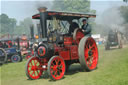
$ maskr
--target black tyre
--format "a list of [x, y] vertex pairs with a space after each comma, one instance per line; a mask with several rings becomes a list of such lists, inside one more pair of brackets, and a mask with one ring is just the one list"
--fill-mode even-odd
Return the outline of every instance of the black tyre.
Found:
[[1, 65], [5, 63], [6, 61], [7, 63], [7, 55], [4, 49], [2, 48], [0, 48], [0, 63]]
[[11, 58], [11, 62], [16, 63], [16, 62], [20, 62], [22, 59], [22, 57], [16, 54], [17, 55], [12, 55]]

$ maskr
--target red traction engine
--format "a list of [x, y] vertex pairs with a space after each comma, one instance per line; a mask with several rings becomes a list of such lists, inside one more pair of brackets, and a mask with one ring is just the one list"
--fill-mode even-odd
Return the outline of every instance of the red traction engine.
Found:
[[51, 36], [48, 36], [47, 31], [47, 20], [49, 20], [54, 19], [51, 17], [54, 17], [59, 20], [65, 20], [71, 18], [79, 19], [85, 17], [85, 18], [96, 17], [96, 15], [82, 14], [74, 13], [60, 12], [46, 11], [46, 9], [44, 8], [39, 8], [40, 14], [37, 14], [32, 17], [34, 19], [40, 19], [41, 26], [42, 32], [42, 37], [43, 35], [42, 41], [39, 45], [36, 50], [36, 55], [33, 57], [29, 58], [26, 64], [26, 74], [29, 79], [37, 79], [43, 76], [43, 72], [47, 70], [47, 71], [49, 75], [52, 80], [57, 80], [62, 79], [69, 66], [74, 63], [80, 63], [83, 69], [87, 71], [91, 71], [95, 69], [96, 69], [98, 61], [98, 51], [97, 46], [94, 39], [91, 37], [89, 37], [85, 36], [82, 30], [78, 28], [74, 30], [73, 34], [69, 35], [65, 34], [58, 35], [55, 37], [53, 35], [57, 33], [51, 31]]

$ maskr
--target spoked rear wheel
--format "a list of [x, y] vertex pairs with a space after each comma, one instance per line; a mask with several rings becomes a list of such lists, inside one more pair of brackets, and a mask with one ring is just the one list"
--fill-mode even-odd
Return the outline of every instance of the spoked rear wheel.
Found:
[[52, 80], [57, 80], [62, 79], [65, 73], [65, 63], [62, 57], [56, 56], [55, 56], [51, 58], [48, 63], [48, 73]]
[[91, 37], [83, 37], [80, 42], [79, 45], [78, 51], [79, 53], [79, 59], [80, 63], [84, 70], [85, 69], [86, 71], [90, 71], [93, 70], [97, 67], [98, 59], [98, 49], [94, 39]]
[[75, 29], [73, 34], [73, 38], [76, 42], [78, 45], [82, 37], [84, 37], [84, 34], [82, 30], [78, 28], [76, 29]]
[[29, 58], [26, 64], [26, 74], [29, 79], [36, 79], [40, 78], [42, 74], [42, 69], [41, 71], [42, 66], [41, 68], [41, 63], [38, 57], [33, 57]]

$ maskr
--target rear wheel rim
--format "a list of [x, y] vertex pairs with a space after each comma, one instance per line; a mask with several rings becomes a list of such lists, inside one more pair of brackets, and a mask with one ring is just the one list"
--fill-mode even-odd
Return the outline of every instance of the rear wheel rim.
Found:
[[57, 80], [61, 79], [64, 75], [65, 71], [65, 64], [63, 60], [63, 59], [60, 58], [60, 57], [56, 57], [52, 59], [54, 60], [51, 61], [50, 68], [50, 73], [52, 77], [56, 80]]
[[79, 43], [81, 38], [84, 37], [84, 36], [83, 32], [78, 30], [76, 36], [76, 42]]
[[31, 60], [30, 58], [27, 64], [27, 69], [28, 77], [32, 79], [36, 79], [40, 78], [40, 77], [42, 74], [42, 70], [40, 70], [41, 66], [41, 64], [39, 60], [40, 59], [36, 57], [32, 57]]
[[75, 43], [79, 44], [81, 38], [84, 37], [84, 34], [81, 29], [75, 29], [73, 36], [73, 39], [77, 42]]
[[89, 37], [85, 43], [84, 52], [85, 61], [87, 66], [90, 70], [91, 70], [95, 69], [97, 65], [98, 59], [98, 52], [96, 44], [94, 40], [95, 39], [90, 38]]

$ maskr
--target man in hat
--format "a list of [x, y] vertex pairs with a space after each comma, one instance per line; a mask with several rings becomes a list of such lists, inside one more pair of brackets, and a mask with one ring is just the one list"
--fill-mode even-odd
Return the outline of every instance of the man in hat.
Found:
[[83, 19], [82, 22], [83, 22], [82, 29], [85, 35], [91, 36], [91, 26], [88, 24], [86, 19]]

